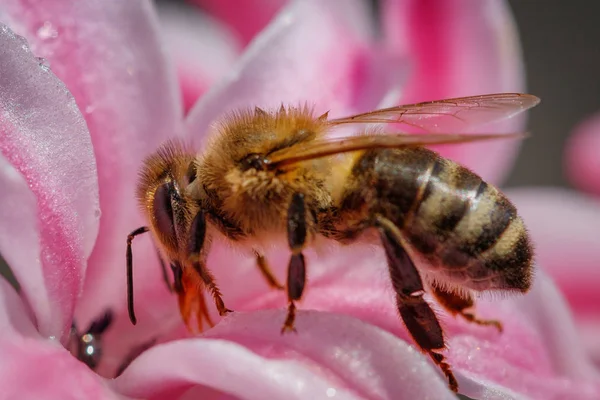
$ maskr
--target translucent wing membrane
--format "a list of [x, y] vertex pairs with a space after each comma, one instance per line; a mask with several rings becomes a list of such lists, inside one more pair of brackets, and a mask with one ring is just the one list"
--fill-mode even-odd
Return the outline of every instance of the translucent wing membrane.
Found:
[[511, 117], [537, 105], [541, 100], [537, 97], [529, 94], [509, 93], [501, 93], [441, 100], [393, 107], [336, 119], [329, 120], [328, 123], [332, 126], [357, 123], [397, 123], [418, 128], [428, 132], [460, 132]]
[[283, 166], [309, 160], [348, 152], [380, 148], [398, 148], [412, 146], [422, 146], [440, 144], [454, 144], [506, 138], [520, 138], [525, 137], [527, 133], [514, 133], [508, 134], [501, 133], [497, 134], [396, 134], [356, 136], [315, 140], [306, 145], [286, 148], [273, 153], [267, 157], [267, 165], [271, 168], [279, 168]]
[[393, 107], [326, 121], [327, 126], [334, 127], [345, 124], [403, 124], [421, 129], [427, 133], [415, 133], [368, 135], [320, 139], [301, 145], [284, 148], [267, 156], [265, 161], [270, 168], [279, 168], [283, 166], [322, 157], [348, 152], [379, 148], [397, 148], [409, 146], [421, 146], [473, 142], [492, 139], [525, 137], [524, 133], [507, 134], [503, 133], [490, 134], [458, 133], [451, 134], [439, 132], [462, 132], [491, 123], [515, 116], [538, 104], [541, 100], [534, 95], [514, 93], [501, 93], [441, 100]]

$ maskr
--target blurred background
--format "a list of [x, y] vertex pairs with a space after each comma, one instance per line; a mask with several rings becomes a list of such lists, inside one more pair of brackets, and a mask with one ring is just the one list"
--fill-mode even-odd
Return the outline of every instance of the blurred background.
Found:
[[598, 21], [600, 3], [580, 0], [566, 2], [553, 0], [543, 2], [533, 1], [509, 0], [520, 34], [526, 66], [529, 92], [542, 97], [542, 106], [532, 110], [530, 114], [530, 126], [533, 136], [525, 142], [507, 186], [536, 185], [554, 185], [569, 186], [563, 174], [561, 160], [565, 141], [572, 128], [584, 118], [600, 110], [600, 54], [598, 42], [600, 38], [600, 25]]
[[[509, 0], [520, 35], [526, 67], [528, 92], [541, 97], [543, 104], [530, 111], [529, 128], [533, 135], [524, 142], [515, 166], [504, 187], [549, 185], [569, 187], [562, 168], [562, 161], [564, 145], [570, 132], [579, 121], [600, 110], [600, 53], [598, 43], [600, 36], [600, 25], [597, 20], [600, 13], [600, 3], [583, 0], [577, 0], [566, 2], [557, 0], [535, 1]], [[175, 4], [181, 7], [191, 7], [182, 0], [154, 0], [160, 4]], [[378, 6], [380, 0], [363, 0], [370, 2], [374, 8]], [[270, 1], [264, 0], [267, 6]]]

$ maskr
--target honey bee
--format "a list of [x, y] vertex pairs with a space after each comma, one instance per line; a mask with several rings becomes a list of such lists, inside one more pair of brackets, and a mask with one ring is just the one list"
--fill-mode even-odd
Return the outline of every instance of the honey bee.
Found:
[[[539, 104], [539, 98], [526, 94], [501, 93], [444, 100], [392, 107], [331, 120], [327, 113], [316, 117], [309, 107], [284, 107], [270, 112], [257, 108], [231, 113], [218, 127], [205, 152], [198, 154], [171, 140], [146, 159], [141, 170], [136, 196], [149, 224], [132, 232], [127, 239], [128, 300], [130, 317], [134, 325], [131, 242], [135, 236], [150, 231], [157, 241], [161, 254], [171, 265], [182, 318], [190, 328], [190, 316], [194, 313], [201, 330], [204, 320], [211, 324], [203, 294], [204, 289], [210, 292], [221, 317], [230, 312], [206, 263], [212, 237], [219, 234], [254, 253], [259, 269], [272, 287], [287, 290], [288, 308], [281, 332], [294, 331], [296, 303], [302, 296], [307, 277], [303, 250], [322, 237], [347, 245], [367, 237], [383, 245], [399, 314], [417, 346], [437, 364], [446, 376], [453, 391], [458, 391], [458, 384], [441, 351], [445, 348], [444, 334], [436, 315], [423, 296], [427, 289], [452, 315], [459, 315], [474, 323], [502, 328], [500, 322], [482, 320], [468, 310], [475, 304], [471, 292], [498, 290], [526, 292], [531, 286], [533, 250], [525, 227], [514, 206], [500, 191], [466, 168], [427, 149], [427, 145], [460, 143], [523, 136], [519, 134], [498, 134], [432, 133], [442, 126], [469, 128], [511, 117]], [[262, 243], [286, 237], [291, 252], [285, 287], [275, 279], [260, 248]], [[427, 131], [419, 134], [369, 132], [368, 128], [354, 136], [333, 138], [329, 134], [333, 129], [349, 124], [402, 124]]]

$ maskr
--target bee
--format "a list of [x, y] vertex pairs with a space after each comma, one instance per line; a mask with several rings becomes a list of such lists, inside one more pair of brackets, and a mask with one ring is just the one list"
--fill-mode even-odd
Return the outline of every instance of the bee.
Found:
[[[465, 134], [456, 131], [512, 117], [538, 104], [539, 98], [526, 94], [503, 93], [442, 100], [393, 107], [331, 120], [327, 113], [316, 117], [309, 107], [284, 107], [271, 111], [255, 108], [231, 113], [218, 125], [206, 150], [199, 155], [175, 141], [168, 142], [147, 158], [141, 169], [136, 198], [149, 224], [132, 232], [127, 239], [128, 302], [130, 318], [134, 324], [131, 242], [135, 236], [150, 231], [157, 242], [161, 253], [171, 266], [183, 321], [190, 327], [190, 316], [194, 313], [200, 326], [208, 317], [203, 292], [210, 292], [221, 317], [230, 312], [206, 262], [211, 242], [218, 234], [254, 253], [260, 271], [272, 287], [287, 290], [288, 308], [281, 332], [295, 331], [296, 302], [301, 299], [306, 283], [306, 264], [303, 251], [321, 238], [331, 239], [347, 246], [360, 240], [373, 240], [383, 246], [400, 316], [417, 346], [437, 364], [446, 376], [453, 391], [458, 391], [458, 384], [441, 351], [446, 347], [444, 334], [436, 315], [423, 296], [427, 290], [451, 313], [474, 323], [502, 328], [499, 322], [480, 319], [469, 310], [475, 304], [471, 293], [496, 290], [527, 293], [532, 281], [533, 250], [527, 231], [514, 206], [498, 189], [484, 181], [473, 172], [425, 147], [429, 145], [461, 143], [522, 136], [518, 134]], [[285, 287], [275, 279], [261, 250], [262, 245], [285, 237], [291, 253]], [[367, 126], [358, 135], [334, 138], [330, 134], [334, 129], [351, 124]], [[370, 132], [371, 123], [397, 130], [399, 124], [422, 129], [427, 133]], [[454, 134], [435, 133], [441, 126], [456, 130]]]

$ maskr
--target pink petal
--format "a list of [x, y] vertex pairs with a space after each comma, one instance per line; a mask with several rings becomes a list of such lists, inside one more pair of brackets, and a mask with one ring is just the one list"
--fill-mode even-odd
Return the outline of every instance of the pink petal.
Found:
[[[350, 315], [377, 326], [405, 340], [414, 347], [413, 343], [398, 317], [382, 253], [355, 246], [320, 257], [313, 253], [307, 254], [309, 283], [302, 301], [297, 326], [299, 334], [291, 339], [278, 333], [284, 319], [285, 293], [267, 290], [251, 261], [239, 263], [234, 257], [227, 260], [233, 265], [212, 263], [228, 306], [238, 311], [205, 333], [205, 337], [224, 339], [240, 344], [269, 359], [283, 357], [312, 365], [316, 363], [321, 376], [329, 379], [331, 372], [362, 398], [387, 398], [367, 395], [382, 381], [358, 380], [366, 374], [355, 371], [347, 372], [335, 369], [327, 357], [327, 349], [335, 347], [339, 341], [358, 342], [366, 349], [383, 340], [362, 332], [363, 342], [353, 336], [345, 341], [339, 338], [332, 339], [325, 332], [336, 334], [336, 326], [347, 336], [364, 328], [347, 327], [341, 316], [314, 313], [306, 310], [318, 310]], [[600, 381], [585, 356], [573, 326], [573, 322], [562, 298], [551, 282], [539, 270], [533, 288], [527, 296], [483, 299], [478, 302], [477, 315], [502, 320], [505, 330], [501, 335], [491, 328], [481, 327], [451, 317], [436, 307], [448, 337], [448, 356], [459, 380], [461, 392], [474, 398], [504, 399], [511, 398], [538, 398], [559, 399], [576, 392], [586, 399], [595, 399], [600, 393]], [[212, 376], [205, 378], [193, 378], [192, 372], [199, 369], [194, 365], [185, 364], [190, 374], [171, 383], [183, 392], [195, 382], [206, 383], [195, 379], [213, 380]], [[281, 259], [269, 259], [278, 276], [282, 276], [285, 265], [283, 253]], [[196, 357], [209, 360], [216, 371], [214, 358], [203, 346]], [[395, 367], [396, 379], [401, 379], [409, 364], [404, 362]], [[152, 373], [146, 380], [163, 386], [157, 378], [165, 373], [161, 370]], [[143, 357], [131, 366], [132, 375], [141, 365], [150, 363]], [[397, 362], [388, 360], [383, 353], [372, 359], [380, 362]], [[304, 348], [304, 340], [314, 346], [326, 346], [316, 350]], [[278, 311], [242, 312], [276, 307]], [[165, 358], [161, 362], [167, 370], [173, 368]], [[387, 382], [388, 376], [378, 371], [374, 376], [382, 376], [383, 382]], [[145, 392], [131, 392], [125, 389], [127, 395], [145, 395]], [[362, 365], [359, 351], [355, 364]], [[350, 350], [344, 350], [342, 354], [356, 354]], [[137, 386], [144, 387], [141, 376], [140, 377]], [[253, 380], [262, 382], [265, 378], [258, 376]], [[171, 338], [186, 334], [174, 332]], [[225, 390], [221, 387], [210, 386], [217, 391]], [[178, 365], [182, 362], [178, 359], [171, 364]], [[127, 372], [122, 379], [131, 379]], [[237, 353], [232, 359], [239, 360]]]
[[190, 0], [213, 14], [234, 29], [238, 35], [240, 40], [245, 44], [249, 42], [266, 26], [275, 15], [288, 1], [284, 0], [239, 0], [234, 3], [230, 1], [210, 0]]
[[[29, 38], [36, 53], [50, 60], [53, 72], [62, 79], [73, 94], [79, 107], [83, 111], [91, 134], [98, 165], [102, 217], [98, 239], [91, 257], [82, 303], [78, 309], [82, 325], [102, 312], [106, 306], [123, 309], [125, 302], [125, 242], [127, 234], [144, 223], [139, 214], [134, 194], [137, 171], [142, 159], [167, 138], [178, 134], [182, 111], [174, 74], [169, 68], [159, 41], [157, 19], [151, 2], [140, 0], [127, 1], [75, 2], [68, 0], [53, 0], [38, 2], [19, 0], [6, 0], [2, 6], [5, 18], [18, 22], [19, 31]], [[155, 252], [149, 240], [138, 240], [135, 251], [137, 293], [142, 298], [145, 279], [160, 283], [160, 274]]]
[[39, 333], [34, 325], [30, 314], [15, 289], [4, 279], [0, 279], [0, 340], [12, 336], [21, 336], [41, 339]]
[[1, 399], [10, 399], [40, 398], [49, 399], [110, 399], [121, 398], [110, 392], [105, 385], [89, 368], [72, 357], [57, 341], [41, 337], [31, 320], [26, 309], [19, 296], [6, 280], [0, 278], [0, 355], [0, 387], [2, 388]]
[[176, 66], [183, 98], [184, 111], [189, 111], [199, 97], [203, 95], [213, 83], [223, 76], [233, 65], [241, 48], [236, 37], [226, 26], [204, 14], [200, 13], [196, 8], [183, 4], [172, 4], [164, 2], [157, 3], [163, 35], [168, 51]]
[[[512, 298], [498, 305], [493, 305], [499, 300], [480, 302], [479, 310], [494, 307], [499, 318], [505, 325], [505, 331], [496, 343], [479, 339], [474, 335], [465, 334], [451, 340], [452, 361], [481, 381], [491, 381], [535, 399], [559, 399], [570, 398], [575, 392], [579, 398], [594, 400], [600, 396], [600, 376], [591, 365], [583, 351], [570, 313], [562, 297], [554, 284], [543, 272], [539, 270], [529, 295]], [[520, 326], [511, 327], [505, 323], [511, 319], [518, 319]], [[536, 354], [536, 347], [544, 350]]]
[[[503, 398], [491, 396], [494, 390], [507, 394], [512, 392], [537, 398], [550, 398], [557, 393], [563, 395], [579, 390], [591, 399], [600, 392], [599, 382], [585, 357], [574, 329], [573, 322], [561, 296], [540, 270], [531, 293], [526, 296], [503, 299], [480, 300], [476, 312], [482, 317], [502, 320], [506, 331], [500, 336], [494, 329], [477, 327], [462, 320], [453, 318], [440, 310], [441, 319], [449, 338], [449, 357], [458, 375], [461, 392], [475, 398], [485, 398], [485, 392], [492, 398]], [[307, 256], [309, 283], [300, 306], [301, 310], [320, 310], [351, 315], [378, 326], [412, 343], [396, 312], [382, 254], [358, 248], [349, 248], [330, 256], [317, 258], [312, 254]], [[237, 310], [249, 310], [285, 307], [285, 295], [280, 292], [265, 292], [257, 282], [259, 272], [253, 280], [247, 265], [234, 261], [238, 272], [235, 278], [219, 279], [229, 306]], [[229, 300], [230, 296], [241, 293], [234, 281], [255, 289], [245, 291], [247, 295]], [[285, 263], [276, 261], [270, 265], [275, 266], [278, 275], [282, 276]], [[283, 312], [276, 321], [281, 324], [284, 318]], [[308, 329], [299, 321], [298, 330]], [[215, 275], [223, 275], [224, 271], [219, 267]], [[222, 325], [208, 332], [209, 336]]]
[[[4, 229], [0, 232], [0, 252], [12, 270], [20, 286], [21, 293], [28, 306], [33, 310], [34, 315], [32, 319], [37, 321], [40, 331], [49, 336], [63, 329], [62, 324], [54, 325], [62, 320], [62, 312], [56, 303], [51, 301], [49, 291], [45, 284], [42, 262], [39, 258], [40, 249], [36, 198], [29, 188], [24, 177], [0, 154], [0, 185], [3, 194], [0, 198], [0, 218], [3, 222]], [[21, 317], [27, 320], [32, 325], [27, 308], [19, 304], [23, 312]], [[21, 302], [20, 298], [16, 297], [9, 302]], [[0, 279], [1, 284], [8, 286], [8, 281]]]
[[25, 295], [36, 314], [39, 329], [43, 335], [62, 337], [69, 331], [76, 298], [81, 292], [86, 259], [90, 254], [98, 229], [98, 185], [92, 145], [85, 123], [73, 98], [62, 82], [29, 49], [25, 40], [2, 25], [0, 29], [0, 38], [3, 55], [0, 59], [0, 101], [3, 105], [3, 113], [0, 125], [0, 150], [6, 159], [21, 174], [22, 178], [3, 161], [3, 183], [15, 192], [4, 193], [6, 220], [14, 222], [2, 225], [8, 230], [3, 235], [3, 253], [23, 286]]
[[[507, 2], [494, 0], [483, 0], [475, 3], [455, 0], [441, 2], [429, 0], [414, 0], [410, 1], [388, 0], [383, 3], [383, 17], [386, 39], [391, 50], [404, 55], [408, 53], [408, 58], [413, 64], [414, 72], [408, 79], [399, 103], [409, 103], [455, 97], [499, 92], [524, 91], [524, 75], [519, 40]], [[468, 145], [438, 147], [442, 154], [465, 164], [492, 182], [499, 182], [506, 176], [516, 154], [519, 142], [511, 140]], [[521, 131], [524, 127], [524, 117], [481, 128], [486, 132]]]
[[572, 308], [579, 323], [584, 324], [589, 329], [595, 326], [596, 335], [588, 334], [585, 344], [595, 359], [600, 363], [600, 350], [597, 339], [600, 334], [600, 320], [598, 316], [598, 306], [600, 299], [598, 288], [600, 284], [600, 239], [596, 228], [600, 225], [600, 204], [597, 200], [569, 190], [557, 188], [530, 188], [508, 190], [509, 197], [514, 201], [525, 221], [536, 245], [537, 259], [544, 269], [556, 282]]
[[[208, 92], [190, 112], [187, 122], [191, 137], [199, 141], [203, 138], [211, 123], [224, 113], [238, 108], [259, 106], [268, 109], [285, 104], [297, 105], [307, 102], [315, 107], [316, 113], [331, 110], [331, 116], [349, 112], [355, 108], [373, 108], [389, 88], [372, 86], [377, 70], [372, 51], [368, 48], [371, 30], [364, 3], [355, 1], [339, 2], [325, 2], [309, 0], [294, 2], [284, 9], [248, 48], [222, 82]], [[382, 82], [390, 77], [381, 77]]]
[[123, 375], [115, 381], [117, 390], [129, 396], [137, 397], [164, 398], [192, 390], [195, 396], [205, 398], [217, 398], [215, 391], [244, 399], [288, 398], [293, 399], [322, 398], [363, 399], [413, 399], [429, 397], [438, 399], [455, 398], [441, 377], [424, 358], [405, 343], [386, 332], [342, 315], [314, 312], [304, 312], [299, 315], [298, 324], [300, 330], [297, 335], [283, 335], [279, 334], [280, 322], [284, 315], [281, 311], [263, 311], [251, 313], [235, 313], [206, 334], [206, 338], [179, 341], [155, 347], [137, 359]]
[[106, 399], [124, 399], [109, 389], [99, 376], [95, 374], [86, 366], [75, 359], [63, 348], [49, 341], [27, 338], [13, 338], [11, 341], [0, 339], [0, 350], [3, 362], [0, 363], [0, 387], [2, 387], [2, 397], [8, 399], [46, 399], [50, 400], [83, 399], [97, 400]]
[[596, 195], [600, 195], [600, 157], [598, 157], [600, 149], [600, 113], [586, 119], [575, 128], [568, 141], [565, 152], [565, 166], [566, 172], [569, 178], [575, 185], [581, 189]]

